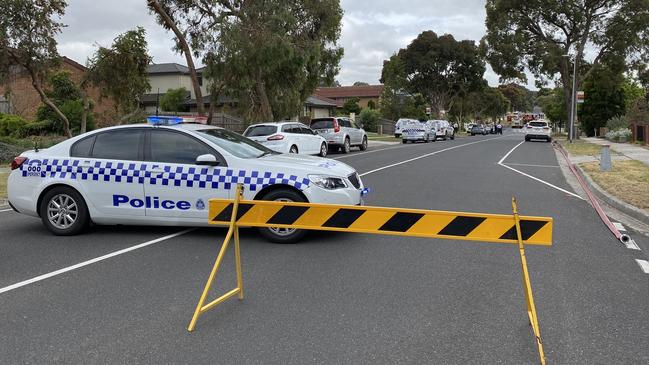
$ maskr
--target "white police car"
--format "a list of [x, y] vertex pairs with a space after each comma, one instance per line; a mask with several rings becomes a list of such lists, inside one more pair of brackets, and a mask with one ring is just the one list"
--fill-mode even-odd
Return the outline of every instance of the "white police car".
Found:
[[[40, 217], [47, 228], [56, 235], [71, 235], [79, 233], [91, 222], [101, 224], [188, 226], [207, 226], [207, 206], [209, 198], [233, 198], [237, 182], [244, 184], [244, 199], [251, 199], [361, 205], [364, 187], [356, 171], [345, 163], [312, 156], [280, 154], [234, 132], [208, 125], [184, 123], [181, 117], [150, 117], [150, 124], [118, 126], [93, 131], [70, 139], [49, 148], [38, 151], [28, 151], [15, 158], [8, 181], [8, 197], [11, 205], [17, 212]], [[262, 235], [273, 242], [295, 242], [304, 235], [305, 231], [277, 228], [259, 229]]]

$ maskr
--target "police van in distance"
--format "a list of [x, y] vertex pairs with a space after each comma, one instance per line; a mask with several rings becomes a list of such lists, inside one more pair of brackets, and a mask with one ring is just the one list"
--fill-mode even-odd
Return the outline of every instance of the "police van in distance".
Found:
[[[362, 204], [362, 196], [367, 192], [354, 168], [338, 161], [312, 156], [278, 153], [236, 133], [218, 127], [197, 123], [195, 119], [176, 117], [149, 117], [149, 123], [111, 127], [97, 130], [69, 139], [49, 148], [24, 152], [11, 163], [12, 170], [8, 180], [8, 197], [11, 207], [17, 212], [41, 218], [44, 225], [55, 235], [75, 235], [92, 223], [103, 225], [207, 226], [209, 198], [233, 199], [237, 183], [244, 184], [244, 199], [305, 202], [354, 205]], [[302, 230], [279, 228], [259, 228], [260, 233], [270, 241], [284, 243], [296, 242], [306, 233]]]

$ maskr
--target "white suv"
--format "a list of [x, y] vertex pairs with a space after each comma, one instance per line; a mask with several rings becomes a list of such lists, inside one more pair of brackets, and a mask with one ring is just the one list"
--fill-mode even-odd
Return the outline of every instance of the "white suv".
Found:
[[533, 139], [544, 139], [548, 142], [551, 142], [551, 129], [547, 121], [538, 120], [536, 121], [531, 121], [525, 125], [523, 131], [525, 134], [525, 141], [529, 141]]
[[249, 126], [243, 133], [244, 136], [265, 146], [275, 151], [282, 153], [288, 153], [317, 155], [321, 157], [326, 157], [328, 149], [326, 140], [304, 124], [294, 121], [285, 121], [287, 122], [257, 124]]

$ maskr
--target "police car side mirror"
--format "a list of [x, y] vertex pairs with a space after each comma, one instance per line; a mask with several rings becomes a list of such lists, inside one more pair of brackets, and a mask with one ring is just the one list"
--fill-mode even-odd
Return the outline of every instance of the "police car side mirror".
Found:
[[201, 155], [196, 158], [196, 165], [200, 165], [215, 166], [219, 165], [219, 162], [214, 155], [210, 154], [203, 154], [205, 155]]

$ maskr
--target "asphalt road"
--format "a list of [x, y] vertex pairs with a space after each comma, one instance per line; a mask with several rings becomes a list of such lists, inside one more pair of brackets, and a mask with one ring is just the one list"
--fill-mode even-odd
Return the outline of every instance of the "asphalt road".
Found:
[[[84, 235], [65, 238], [51, 236], [37, 220], [8, 211], [0, 215], [0, 364], [84, 363], [301, 364], [312, 363], [538, 364], [536, 349], [526, 315], [517, 248], [509, 245], [354, 234], [311, 233], [301, 245], [276, 245], [265, 242], [251, 229], [242, 232], [242, 255], [246, 300], [231, 300], [202, 316], [194, 333], [185, 331], [222, 239], [225, 229], [199, 229], [3, 292], [10, 285], [184, 230], [179, 228], [123, 227], [95, 227]], [[373, 205], [510, 214], [512, 195], [517, 197], [522, 215], [554, 216], [554, 246], [527, 248], [527, 255], [546, 356], [550, 364], [634, 364], [649, 363], [649, 275], [642, 272], [634, 259], [646, 258], [648, 240], [630, 232], [643, 251], [629, 250], [616, 241], [586, 202], [556, 188], [570, 192], [550, 143], [535, 142], [519, 145], [502, 163], [555, 186], [550, 186], [496, 164], [523, 140], [517, 133], [503, 136], [479, 136], [426, 144], [387, 146], [333, 157], [356, 168], [371, 191], [366, 204]], [[233, 288], [236, 282], [231, 251], [217, 278], [215, 293]]]

